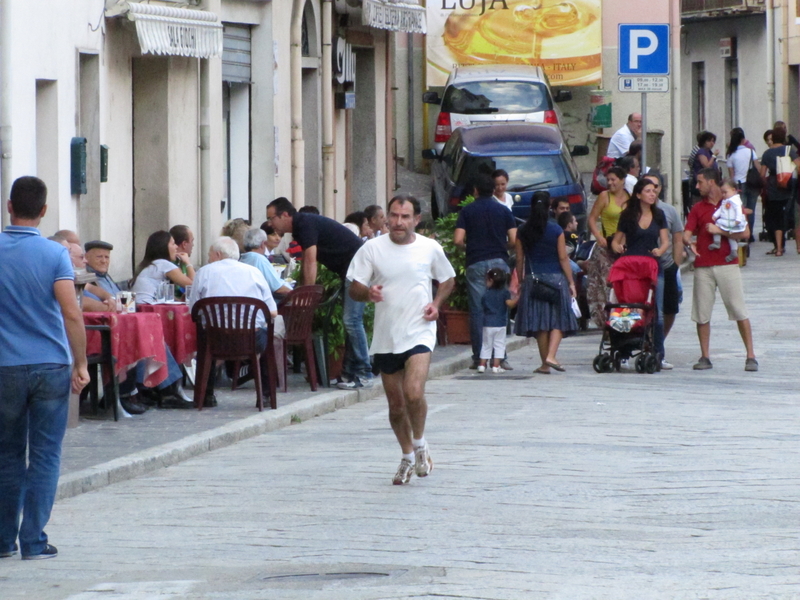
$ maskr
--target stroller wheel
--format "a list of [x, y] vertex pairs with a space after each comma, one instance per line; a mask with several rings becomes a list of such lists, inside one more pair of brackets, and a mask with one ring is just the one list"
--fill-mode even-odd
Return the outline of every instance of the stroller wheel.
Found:
[[654, 374], [659, 366], [656, 356], [652, 354], [647, 354], [644, 360], [644, 367], [645, 371], [649, 374]]
[[613, 371], [613, 360], [610, 354], [604, 353], [601, 358], [601, 368], [603, 373], [609, 373]]
[[593, 363], [593, 368], [597, 373], [601, 373], [603, 372], [602, 368], [602, 364], [603, 354], [599, 354], [594, 358]]
[[645, 354], [643, 353], [637, 356], [635, 362], [635, 369], [637, 373], [645, 373]]

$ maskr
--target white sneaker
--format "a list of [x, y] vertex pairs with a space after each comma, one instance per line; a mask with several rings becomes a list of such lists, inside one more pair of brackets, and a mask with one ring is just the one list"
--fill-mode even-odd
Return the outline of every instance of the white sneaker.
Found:
[[500, 374], [506, 372], [504, 371], [506, 370], [501, 367], [492, 367], [492, 373], [496, 374]]
[[634, 366], [630, 364], [630, 363], [629, 359], [623, 359], [621, 360], [620, 361], [620, 371], [630, 371], [634, 370]]
[[480, 373], [485, 373], [487, 367], [479, 365], [477, 368], [477, 372]]
[[415, 471], [418, 477], [426, 477], [433, 469], [434, 465], [428, 451], [428, 446], [426, 442], [425, 446], [415, 449]]
[[670, 363], [669, 363], [665, 360], [662, 359], [661, 365], [661, 369], [664, 370], [671, 370], [675, 367]]
[[403, 458], [393, 479], [393, 485], [402, 485], [410, 482], [412, 474], [414, 470], [414, 465], [407, 458]]

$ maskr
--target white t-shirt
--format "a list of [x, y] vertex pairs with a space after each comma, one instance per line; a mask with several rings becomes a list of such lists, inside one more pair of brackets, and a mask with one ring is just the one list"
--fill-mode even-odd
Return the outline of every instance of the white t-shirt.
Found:
[[624, 182], [624, 189], [628, 192], [629, 196], [633, 194], [633, 190], [635, 186], [638, 181], [638, 178], [632, 175], [628, 174]]
[[511, 210], [512, 208], [513, 210], [513, 200], [511, 195], [507, 192], [505, 192], [504, 195], [504, 199], [502, 200], [498, 198], [495, 196], [493, 196], [498, 202], [504, 205]]
[[159, 284], [167, 280], [167, 273], [176, 269], [181, 269], [176, 264], [164, 259], [157, 259], [140, 273], [136, 279], [132, 291], [136, 293], [136, 303], [153, 304], [156, 300], [155, 296]]
[[607, 152], [607, 156], [617, 159], [625, 155], [628, 151], [632, 142], [635, 140], [635, 137], [626, 124], [614, 133], [610, 140]]
[[[276, 311], [277, 307], [267, 282], [261, 271], [255, 267], [232, 259], [224, 259], [206, 265], [197, 271], [188, 302], [190, 309], [200, 299], [214, 297], [235, 296], [252, 298], [264, 301], [269, 311]], [[256, 326], [260, 328], [266, 324], [263, 314], [259, 312], [256, 319]]]
[[436, 340], [436, 322], [423, 319], [423, 308], [432, 301], [432, 281], [445, 282], [456, 275], [439, 243], [417, 233], [415, 239], [411, 244], [401, 245], [394, 243], [388, 234], [368, 241], [357, 251], [350, 264], [346, 279], [358, 282], [366, 286], [381, 285], [384, 301], [376, 303], [374, 330], [369, 354], [400, 354], [418, 345], [423, 345], [433, 350]]
[[733, 178], [736, 182], [741, 183], [745, 182], [751, 159], [755, 162], [758, 158], [753, 150], [741, 144], [733, 153], [727, 157], [727, 166], [733, 170]]

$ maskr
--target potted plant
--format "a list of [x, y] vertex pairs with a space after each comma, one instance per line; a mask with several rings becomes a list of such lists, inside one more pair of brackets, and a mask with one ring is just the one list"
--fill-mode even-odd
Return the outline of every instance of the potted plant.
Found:
[[[455, 287], [442, 310], [439, 322], [442, 334], [438, 337], [440, 345], [455, 344], [470, 344], [468, 291], [466, 276], [466, 259], [464, 251], [454, 244], [454, 234], [459, 212], [452, 212], [435, 220], [432, 231], [432, 235], [441, 245], [455, 271]], [[474, 197], [469, 195], [458, 205], [462, 208], [474, 201]]]
[[[323, 348], [322, 339], [327, 347], [327, 367], [329, 380], [338, 378], [341, 374], [346, 338], [346, 333], [343, 320], [344, 309], [342, 296], [344, 292], [341, 279], [337, 274], [329, 270], [323, 264], [317, 264], [317, 284], [323, 286], [323, 302], [315, 313], [312, 329], [315, 337], [320, 341], [315, 347]], [[374, 322], [374, 304], [367, 302], [364, 313], [364, 324], [369, 343], [371, 341]], [[299, 261], [292, 278], [298, 281], [301, 277], [300, 264]], [[332, 304], [327, 303], [337, 292], [340, 292]]]

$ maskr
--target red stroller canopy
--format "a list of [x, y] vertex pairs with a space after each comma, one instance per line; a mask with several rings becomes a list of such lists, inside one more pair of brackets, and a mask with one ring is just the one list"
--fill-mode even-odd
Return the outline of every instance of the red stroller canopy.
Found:
[[615, 261], [609, 272], [608, 282], [613, 286], [618, 302], [627, 304], [636, 303], [648, 303], [649, 292], [656, 287], [658, 275], [658, 263], [655, 258], [644, 256], [622, 256]]

